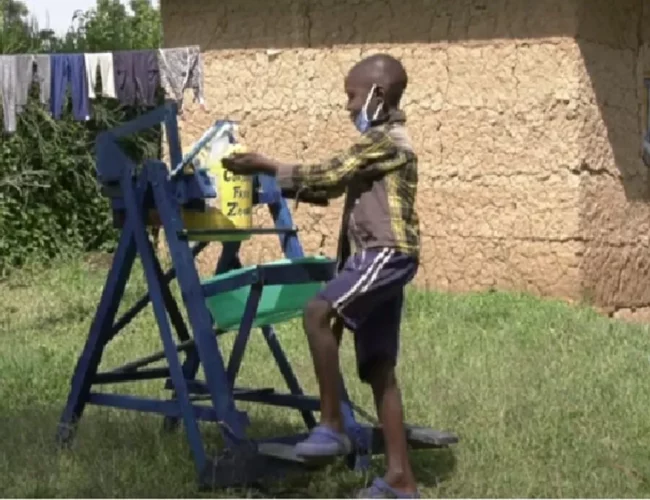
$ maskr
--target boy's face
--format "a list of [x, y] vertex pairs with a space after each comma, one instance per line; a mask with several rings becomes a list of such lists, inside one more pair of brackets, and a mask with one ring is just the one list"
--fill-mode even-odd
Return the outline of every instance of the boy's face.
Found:
[[[350, 115], [351, 120], [354, 122], [365, 104], [369, 94], [372, 89], [372, 85], [363, 79], [351, 72], [345, 80], [345, 91], [348, 99], [346, 109]], [[372, 115], [380, 102], [383, 94], [383, 90], [380, 86], [376, 86], [374, 94], [371, 98], [368, 107], [368, 114]]]

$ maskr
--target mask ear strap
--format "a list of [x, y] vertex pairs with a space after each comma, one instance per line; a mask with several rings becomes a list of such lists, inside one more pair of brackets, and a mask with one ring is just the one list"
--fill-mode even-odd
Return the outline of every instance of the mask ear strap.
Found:
[[373, 84], [366, 98], [363, 109], [367, 114], [368, 107], [373, 96], [376, 88], [376, 84]]
[[[364, 110], [367, 116], [368, 107], [378, 85], [374, 84], [369, 92], [364, 105]], [[379, 115], [383, 109], [384, 105], [383, 100], [377, 107], [370, 121], [376, 121]]]
[[383, 101], [379, 104], [378, 104], [372, 119], [372, 121], [374, 121], [378, 119], [380, 113], [383, 109], [384, 105]]

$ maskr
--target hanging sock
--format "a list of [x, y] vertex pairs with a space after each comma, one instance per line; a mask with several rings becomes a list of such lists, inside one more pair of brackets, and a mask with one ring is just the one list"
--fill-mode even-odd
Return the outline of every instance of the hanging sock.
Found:
[[185, 89], [192, 89], [194, 93], [194, 102], [198, 102], [203, 108], [205, 104], [203, 90], [203, 65], [199, 47], [193, 45], [192, 47], [161, 49], [158, 50], [158, 58], [161, 76], [162, 85], [166, 93], [176, 101], [179, 105], [179, 109], [182, 109], [184, 94]]
[[40, 100], [41, 104], [46, 105], [50, 102], [51, 86], [51, 72], [50, 55], [39, 55], [34, 55], [35, 69], [35, 73], [34, 78], [40, 89]]
[[85, 66], [84, 54], [56, 54], [51, 56], [51, 106], [52, 114], [55, 119], [60, 119], [63, 109], [68, 83], [71, 87], [73, 114], [75, 119], [82, 121], [88, 120], [90, 116], [88, 88]]
[[17, 61], [15, 56], [10, 56], [2, 55], [0, 58], [0, 93], [2, 97], [3, 120], [4, 130], [7, 132], [12, 133], [16, 131], [16, 110], [17, 88]]
[[112, 53], [88, 53], [84, 54], [87, 79], [87, 86], [90, 99], [96, 99], [95, 91], [97, 80], [98, 69], [101, 76], [102, 88], [101, 95], [111, 98], [116, 98], [114, 66]]
[[148, 106], [156, 106], [156, 92], [160, 85], [160, 74], [156, 52], [152, 50], [143, 50], [141, 51], [122, 51], [113, 53], [113, 60], [115, 76], [115, 89], [117, 97], [123, 105], [133, 106], [137, 103]]

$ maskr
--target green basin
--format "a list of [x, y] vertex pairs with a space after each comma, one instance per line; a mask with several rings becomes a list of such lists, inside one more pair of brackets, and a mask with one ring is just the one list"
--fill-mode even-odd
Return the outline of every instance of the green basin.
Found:
[[[303, 310], [308, 301], [316, 295], [323, 286], [324, 282], [312, 282], [292, 285], [264, 285], [256, 317], [252, 326], [260, 326], [280, 323], [301, 316]], [[206, 298], [206, 304], [211, 314], [215, 327], [225, 331], [238, 329], [244, 314], [245, 307], [252, 287], [248, 285], [231, 291], [222, 293]], [[235, 276], [252, 272], [261, 267], [266, 268], [277, 266], [289, 266], [301, 263], [322, 263], [333, 262], [329, 258], [317, 256], [294, 259], [285, 259], [257, 266], [252, 266], [223, 273], [203, 281], [204, 285], [218, 282]]]

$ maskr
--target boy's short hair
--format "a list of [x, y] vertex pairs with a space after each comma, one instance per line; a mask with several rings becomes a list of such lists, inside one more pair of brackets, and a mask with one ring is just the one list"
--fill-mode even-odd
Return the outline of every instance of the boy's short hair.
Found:
[[398, 106], [401, 100], [403, 94], [408, 84], [408, 78], [407, 73], [401, 61], [389, 54], [383, 53], [377, 53], [363, 59], [354, 66], [350, 72], [354, 72], [359, 71], [361, 74], [370, 75], [374, 82], [382, 85], [386, 93], [385, 99], [387, 104], [394, 107]]

